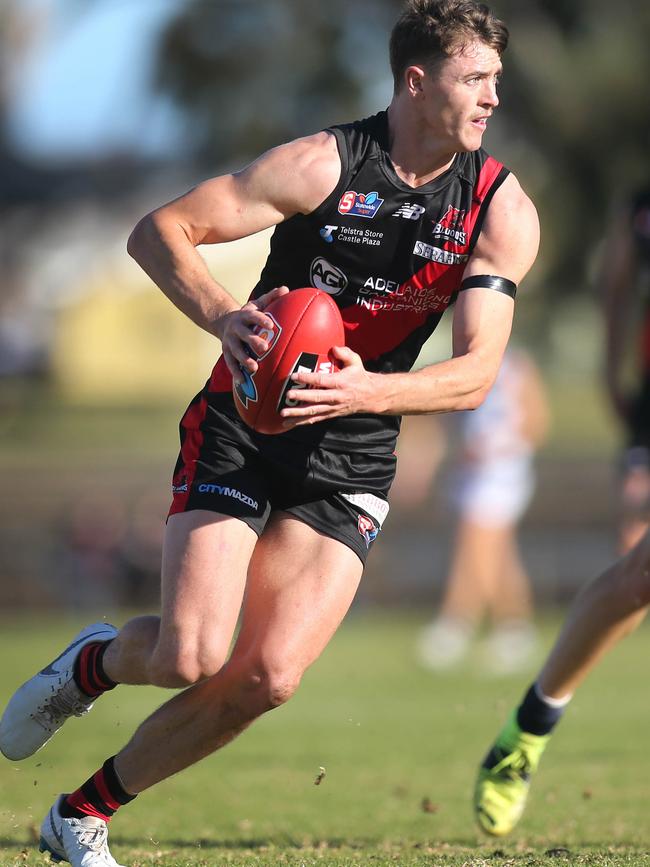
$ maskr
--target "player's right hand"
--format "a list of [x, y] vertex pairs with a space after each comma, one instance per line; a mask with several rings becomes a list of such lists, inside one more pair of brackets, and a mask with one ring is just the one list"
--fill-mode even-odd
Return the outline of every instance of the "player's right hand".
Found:
[[242, 367], [252, 374], [257, 370], [258, 365], [255, 357], [264, 353], [268, 348], [268, 343], [263, 334], [265, 329], [273, 329], [274, 325], [273, 320], [263, 312], [272, 301], [289, 292], [288, 286], [280, 286], [255, 299], [248, 302], [240, 308], [224, 314], [220, 321], [220, 334], [224, 359], [237, 385], [243, 381]]

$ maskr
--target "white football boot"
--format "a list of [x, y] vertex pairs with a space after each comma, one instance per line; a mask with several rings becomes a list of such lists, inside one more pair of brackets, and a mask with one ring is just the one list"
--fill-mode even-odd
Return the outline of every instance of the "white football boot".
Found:
[[82, 692], [73, 680], [73, 669], [75, 660], [82, 648], [91, 642], [112, 640], [119, 632], [113, 625], [101, 622], [85, 627], [59, 656], [41, 671], [23, 684], [13, 695], [0, 721], [0, 750], [5, 757], [11, 760], [20, 760], [30, 756], [46, 744], [69, 717], [85, 715], [92, 707], [94, 700]]
[[61, 794], [42, 823], [39, 850], [50, 854], [51, 859], [57, 862], [68, 861], [74, 867], [121, 867], [111, 855], [108, 846], [108, 827], [106, 822], [99, 818], [91, 816], [80, 818], [63, 818], [60, 813], [60, 805], [65, 796]]
[[468, 653], [473, 635], [474, 630], [472, 624], [459, 618], [441, 615], [425, 627], [421, 632], [418, 639], [417, 650], [420, 662], [427, 668], [440, 671], [453, 668], [461, 663]]

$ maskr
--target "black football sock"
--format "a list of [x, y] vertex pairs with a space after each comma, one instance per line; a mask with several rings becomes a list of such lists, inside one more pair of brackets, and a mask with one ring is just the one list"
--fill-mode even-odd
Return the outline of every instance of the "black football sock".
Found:
[[82, 818], [86, 816], [93, 816], [108, 822], [119, 807], [132, 801], [136, 796], [131, 794], [126, 791], [114, 768], [114, 757], [107, 759], [103, 766], [76, 791], [66, 796], [62, 801], [59, 809], [61, 814], [65, 818]]
[[83, 693], [91, 698], [95, 698], [104, 692], [114, 688], [117, 684], [105, 672], [103, 666], [103, 657], [110, 641], [88, 643], [81, 651], [74, 662], [73, 678], [76, 684]]
[[560, 720], [571, 698], [571, 694], [561, 699], [553, 699], [544, 695], [537, 683], [533, 683], [518, 708], [516, 718], [518, 724], [522, 731], [537, 735], [545, 735], [550, 733]]

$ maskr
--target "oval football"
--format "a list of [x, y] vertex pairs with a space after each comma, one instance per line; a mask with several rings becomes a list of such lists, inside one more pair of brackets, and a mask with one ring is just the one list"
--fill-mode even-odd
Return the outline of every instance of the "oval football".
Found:
[[334, 300], [327, 293], [311, 287], [295, 289], [272, 302], [265, 311], [274, 321], [276, 327], [268, 334], [269, 348], [258, 360], [258, 369], [253, 375], [247, 374], [245, 382], [233, 388], [234, 400], [239, 414], [245, 423], [259, 433], [276, 434], [284, 432], [283, 421], [278, 412], [287, 404], [286, 393], [291, 386], [291, 375], [298, 369], [331, 372], [334, 366], [330, 353], [331, 347], [345, 345], [345, 334], [341, 314]]

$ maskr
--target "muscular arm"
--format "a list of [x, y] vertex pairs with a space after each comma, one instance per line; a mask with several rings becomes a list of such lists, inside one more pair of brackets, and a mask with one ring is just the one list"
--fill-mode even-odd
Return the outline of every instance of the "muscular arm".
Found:
[[[357, 355], [347, 348], [337, 353], [345, 368], [333, 375], [299, 374], [295, 380], [312, 386], [312, 389], [288, 394], [303, 402], [303, 407], [282, 411], [288, 420], [306, 423], [358, 412], [385, 414], [417, 414], [472, 409], [480, 405], [495, 379], [511, 329], [514, 305], [513, 299], [495, 289], [477, 287], [461, 291], [454, 309], [452, 358], [409, 373], [393, 374], [372, 374], [364, 370]], [[539, 226], [535, 207], [511, 174], [495, 194], [488, 210], [482, 232], [463, 276], [490, 275], [504, 277], [518, 284], [529, 270], [536, 256], [539, 243]]]
[[[242, 171], [207, 180], [179, 198], [155, 210], [140, 221], [129, 238], [128, 251], [176, 307], [203, 329], [224, 341], [224, 352], [229, 367], [235, 374], [238, 361], [254, 366], [243, 345], [247, 342], [260, 352], [265, 348], [252, 333], [254, 326], [272, 325], [256, 304], [246, 305], [241, 316], [239, 303], [212, 276], [196, 247], [201, 244], [223, 243], [247, 236], [279, 223], [297, 213], [308, 213], [319, 205], [335, 187], [340, 175], [340, 161], [334, 137], [324, 132], [271, 149]], [[224, 333], [227, 326], [231, 332], [229, 341]], [[236, 311], [236, 322], [230, 321]]]

